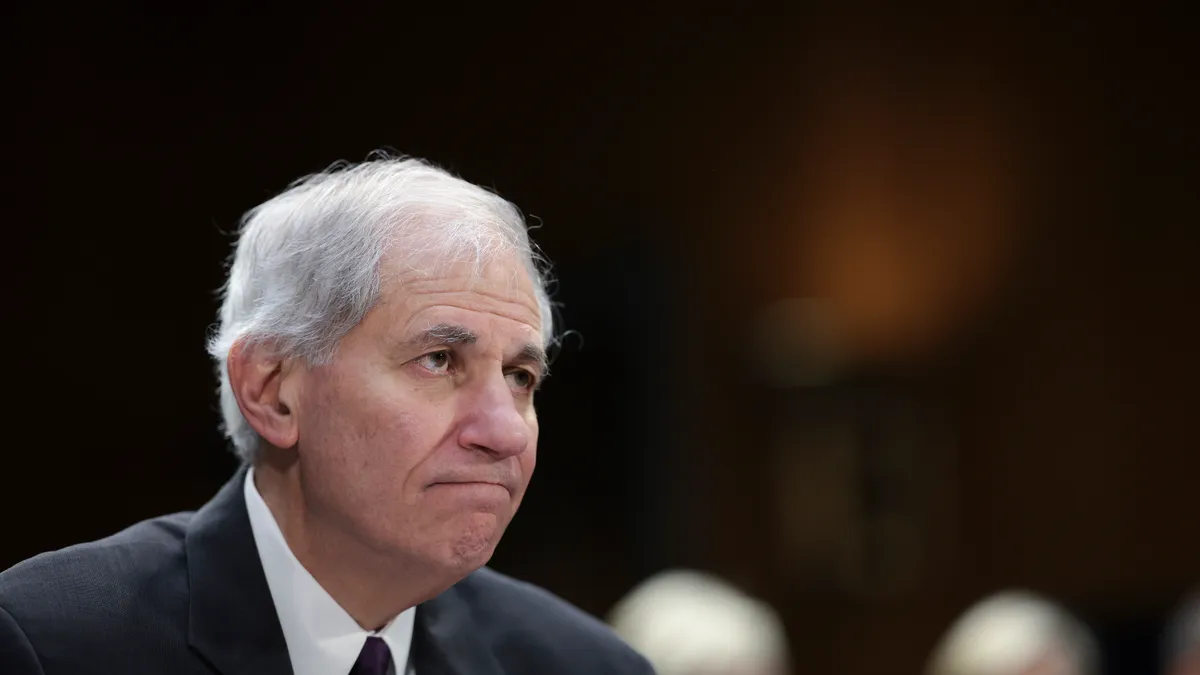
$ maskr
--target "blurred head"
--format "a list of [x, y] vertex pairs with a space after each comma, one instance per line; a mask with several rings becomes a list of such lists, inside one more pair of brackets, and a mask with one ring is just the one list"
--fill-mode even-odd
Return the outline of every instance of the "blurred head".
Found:
[[225, 430], [243, 460], [258, 465], [268, 462], [295, 467], [306, 516], [344, 532], [374, 551], [406, 555], [416, 563], [467, 570], [485, 563], [520, 502], [534, 468], [538, 427], [532, 398], [545, 369], [545, 349], [552, 333], [550, 307], [536, 254], [517, 209], [499, 197], [418, 160], [386, 158], [307, 177], [247, 214], [240, 232], [210, 353], [218, 363]]
[[609, 616], [609, 622], [620, 636], [649, 660], [659, 675], [781, 675], [787, 672], [788, 658], [785, 633], [781, 621], [771, 608], [712, 575], [684, 570], [662, 572], [643, 582], [618, 603]]
[[1097, 672], [1098, 651], [1089, 632], [1081, 623], [1063, 609], [1043, 598], [1028, 592], [1005, 592], [990, 597], [973, 606], [952, 625], [935, 649], [926, 672], [930, 675], [1091, 675]]
[[1198, 592], [1184, 602], [1167, 626], [1164, 655], [1164, 670], [1167, 675], [1200, 675], [1200, 592]]

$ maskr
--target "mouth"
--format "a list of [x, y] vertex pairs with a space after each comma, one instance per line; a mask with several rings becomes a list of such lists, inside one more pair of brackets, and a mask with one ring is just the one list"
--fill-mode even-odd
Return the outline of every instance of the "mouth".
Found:
[[511, 495], [512, 493], [512, 488], [506, 484], [490, 481], [441, 481], [430, 484], [430, 487], [443, 487], [471, 489], [469, 488], [480, 489], [501, 488]]

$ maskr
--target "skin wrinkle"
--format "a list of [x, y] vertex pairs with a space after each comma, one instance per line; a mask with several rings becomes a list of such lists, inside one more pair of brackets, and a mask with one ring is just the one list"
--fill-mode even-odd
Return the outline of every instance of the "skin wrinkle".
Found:
[[[527, 236], [521, 212], [505, 200], [416, 160], [370, 163], [307, 177], [245, 215], [222, 302], [220, 330], [208, 346], [219, 367], [222, 418], [240, 456], [255, 467], [254, 481], [301, 564], [362, 627], [376, 626], [441, 592], [487, 562], [521, 502], [536, 463], [538, 425], [534, 397], [552, 343], [553, 306], [547, 294], [548, 264]], [[419, 332], [438, 326], [461, 326], [460, 335], [443, 334], [441, 345], [412, 345]]]
[[[505, 293], [498, 293], [485, 288], [467, 288], [472, 294], [492, 299], [502, 304], [508, 304], [520, 307], [530, 312], [529, 319], [536, 319], [538, 312], [537, 302], [527, 302], [515, 301], [512, 297], [513, 293], [526, 294], [526, 290], [519, 287], [526, 284], [514, 284], [515, 288]], [[408, 298], [428, 294], [438, 294], [439, 290], [422, 290], [422, 286], [435, 286], [452, 281], [454, 277], [439, 277], [441, 278], [414, 280], [404, 279], [397, 279], [395, 283], [409, 287]]]
[[[510, 292], [521, 282], [533, 283], [537, 314], [543, 321], [542, 347], [553, 344], [553, 306], [546, 292], [549, 265], [529, 236], [520, 210], [502, 198], [415, 158], [381, 158], [357, 165], [342, 163], [292, 182], [288, 189], [247, 212], [241, 222], [237, 247], [222, 294], [219, 329], [208, 341], [208, 352], [217, 363], [223, 429], [242, 459], [255, 462], [262, 440], [245, 418], [228, 379], [228, 355], [238, 341], [279, 338], [287, 357], [301, 357], [314, 364], [328, 364], [335, 356], [338, 340], [378, 302], [381, 289], [393, 287], [393, 276], [428, 277], [446, 274], [456, 262], [473, 272], [466, 290], [474, 290], [484, 276], [490, 277], [483, 289]], [[507, 277], [488, 273], [498, 265], [507, 271]]]
[[[399, 350], [406, 361], [413, 354], [415, 358], [439, 351], [452, 351], [453, 347], [465, 348], [477, 344], [479, 337], [473, 332], [461, 326], [443, 323], [418, 331], [416, 336], [402, 342]], [[507, 365], [514, 366], [533, 364], [537, 366], [537, 370], [531, 374], [539, 378], [545, 377], [548, 371], [548, 357], [543, 349], [532, 341], [522, 346], [503, 360]]]
[[510, 313], [502, 311], [476, 309], [445, 299], [438, 303], [439, 298], [433, 298], [426, 304], [422, 304], [414, 313], [414, 317], [403, 327], [406, 333], [416, 332], [424, 329], [417, 329], [413, 326], [419, 321], [417, 317], [419, 313], [438, 308], [452, 308], [480, 312], [485, 312], [507, 320], [528, 325], [535, 321], [531, 316], [516, 312]]
[[[289, 369], [281, 378], [281, 396], [289, 397], [298, 441], [293, 449], [272, 448], [268, 454], [280, 460], [257, 474], [260, 488], [299, 560], [363, 626], [377, 624], [433, 595], [487, 561], [519, 505], [536, 463], [537, 421], [532, 392], [509, 377], [514, 365], [534, 365], [534, 359], [521, 363], [522, 353], [532, 345], [541, 354], [541, 324], [531, 282], [526, 278], [513, 289], [507, 281], [522, 270], [510, 265], [489, 265], [478, 278], [469, 267], [436, 279], [394, 280], [365, 319], [344, 337], [333, 364]], [[440, 325], [461, 326], [477, 336], [474, 344], [457, 343], [446, 350], [459, 353], [458, 372], [432, 372], [418, 360], [430, 352], [412, 341], [421, 332]], [[463, 485], [438, 485], [444, 482], [471, 481]]]

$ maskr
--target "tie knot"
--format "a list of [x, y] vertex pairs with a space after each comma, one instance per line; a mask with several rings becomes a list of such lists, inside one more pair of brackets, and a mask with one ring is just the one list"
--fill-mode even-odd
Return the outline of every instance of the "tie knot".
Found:
[[369, 636], [358, 658], [351, 671], [350, 675], [386, 675], [392, 658], [387, 644], [381, 639], [374, 636]]

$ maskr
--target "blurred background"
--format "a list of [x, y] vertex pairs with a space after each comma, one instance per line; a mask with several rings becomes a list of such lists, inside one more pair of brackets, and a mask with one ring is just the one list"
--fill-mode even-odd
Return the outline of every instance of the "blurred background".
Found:
[[203, 348], [238, 216], [300, 176], [383, 147], [427, 158], [516, 202], [539, 228], [534, 235], [555, 265], [566, 338], [538, 402], [542, 424], [538, 474], [493, 566], [544, 586], [603, 618], [640, 582], [671, 568], [700, 569], [757, 598], [776, 615], [794, 673], [920, 673], [954, 622], [977, 601], [1007, 589], [1028, 589], [1058, 604], [1091, 632], [1106, 673], [1161, 673], [1167, 621], [1200, 580], [1197, 307], [1197, 60], [1195, 24], [1182, 13], [1105, 6], [989, 12], [961, 3], [939, 12], [859, 7], [793, 9], [785, 14], [622, 11], [604, 5], [557, 13], [502, 11], [439, 17], [399, 5], [364, 10], [98, 7], [41, 18], [6, 9], [10, 140], [13, 323], [6, 457], [0, 465], [0, 569], [42, 551], [104, 536], [148, 516], [200, 507], [236, 469], [217, 430], [215, 379]]

